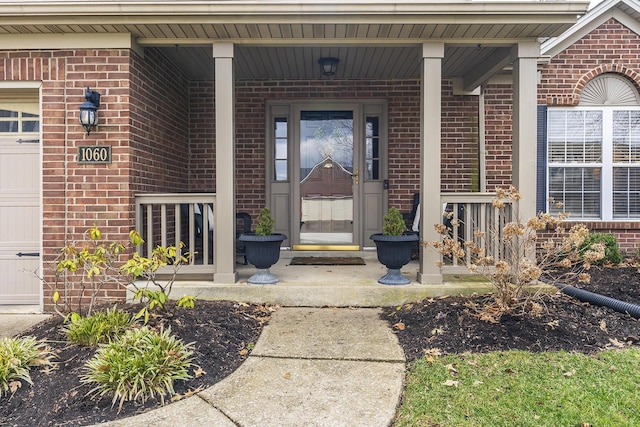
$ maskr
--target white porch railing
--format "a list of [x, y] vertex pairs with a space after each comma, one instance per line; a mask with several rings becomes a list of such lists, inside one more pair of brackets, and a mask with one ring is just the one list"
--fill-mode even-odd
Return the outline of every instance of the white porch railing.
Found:
[[[181, 241], [186, 244], [186, 250], [194, 256], [191, 264], [181, 267], [180, 272], [181, 277], [191, 274], [212, 274], [216, 272], [213, 260], [214, 237], [213, 230], [213, 215], [216, 198], [215, 193], [165, 193], [161, 194], [143, 194], [135, 196], [136, 210], [136, 228], [146, 243], [137, 249], [142, 256], [146, 256], [157, 246], [177, 245]], [[501, 211], [492, 205], [496, 193], [442, 193], [441, 198], [442, 206], [446, 206], [451, 215], [450, 219], [442, 218], [451, 228], [451, 236], [458, 236], [459, 241], [472, 240], [477, 245], [485, 248], [486, 253], [498, 258], [504, 249], [500, 244], [498, 231], [508, 222], [512, 221], [513, 211], [509, 205]], [[443, 265], [441, 270], [443, 274], [468, 274], [467, 264], [472, 261], [472, 254], [468, 249], [463, 260], [442, 257]], [[477, 231], [483, 232], [487, 236], [484, 240], [475, 236]]]
[[180, 275], [195, 274], [212, 274], [216, 272], [213, 260], [213, 250], [214, 244], [213, 230], [214, 222], [213, 215], [216, 198], [215, 193], [164, 193], [162, 194], [141, 194], [135, 196], [136, 212], [136, 229], [141, 235], [145, 243], [137, 248], [141, 256], [148, 256], [155, 247], [159, 245], [166, 246], [177, 245], [182, 241], [186, 246], [185, 250], [192, 254], [192, 264], [181, 266]]
[[[450, 236], [457, 236], [460, 242], [472, 241], [479, 247], [483, 247], [488, 255], [492, 255], [496, 260], [503, 254], [504, 248], [500, 241], [500, 232], [505, 224], [512, 221], [514, 214], [512, 206], [506, 201], [507, 205], [501, 210], [493, 206], [493, 201], [496, 197], [496, 193], [443, 193], [440, 200], [450, 214], [451, 218], [444, 218], [444, 222], [452, 229]], [[442, 257], [443, 265], [441, 270], [443, 274], [468, 274], [470, 270], [465, 266], [471, 263], [473, 254], [467, 249], [463, 247], [465, 251], [465, 257], [461, 259]], [[483, 233], [485, 238], [477, 237], [477, 232]]]

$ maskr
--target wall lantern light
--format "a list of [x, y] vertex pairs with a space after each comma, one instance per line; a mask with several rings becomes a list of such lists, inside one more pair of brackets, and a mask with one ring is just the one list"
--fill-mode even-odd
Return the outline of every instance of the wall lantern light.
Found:
[[89, 135], [92, 127], [95, 127], [98, 123], [98, 109], [100, 105], [100, 93], [91, 90], [88, 86], [85, 93], [85, 102], [82, 103], [79, 108], [80, 112], [79, 117], [80, 124], [84, 127], [87, 132], [87, 135]]
[[340, 60], [338, 58], [330, 57], [323, 57], [318, 60], [319, 65], [320, 63], [322, 75], [326, 77], [330, 77], [335, 75], [337, 70], [337, 66]]

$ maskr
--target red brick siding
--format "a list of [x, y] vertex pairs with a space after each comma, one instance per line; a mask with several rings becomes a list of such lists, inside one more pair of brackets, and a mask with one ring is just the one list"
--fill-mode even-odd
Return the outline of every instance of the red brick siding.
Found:
[[[640, 242], [640, 222], [565, 222], [564, 227], [568, 230], [572, 226], [579, 223], [585, 225], [591, 232], [595, 233], [612, 234], [616, 236], [620, 249], [624, 257], [629, 257], [636, 258], [638, 255], [638, 242]], [[542, 232], [540, 240], [550, 237], [553, 233], [548, 233]]]
[[[43, 185], [43, 257], [45, 268], [43, 275], [47, 282], [53, 283], [53, 262], [64, 244], [82, 239], [82, 234], [95, 223], [102, 231], [105, 239], [124, 241], [134, 225], [134, 193], [145, 191], [178, 191], [188, 189], [188, 112], [186, 82], [179, 73], [153, 51], [142, 60], [127, 50], [86, 49], [82, 50], [0, 51], [0, 81], [42, 81]], [[86, 85], [101, 93], [98, 127], [88, 135], [78, 122], [78, 106], [83, 102]], [[77, 150], [80, 145], [111, 145], [113, 163], [104, 165], [83, 165], [77, 163]], [[122, 288], [104, 286], [99, 297], [123, 299], [126, 294]], [[45, 285], [44, 296], [45, 309], [51, 309], [50, 300], [52, 290]]]
[[487, 86], [485, 90], [485, 131], [486, 185], [487, 191], [492, 191], [497, 187], [506, 187], [512, 183], [512, 157], [513, 137], [512, 130], [513, 94], [512, 85], [498, 84]]
[[188, 82], [177, 68], [162, 56], [158, 49], [146, 49], [144, 59], [132, 53], [131, 61], [130, 116], [131, 165], [130, 163], [132, 193], [177, 192], [190, 190], [189, 179], [189, 101]]
[[188, 88], [189, 104], [189, 190], [196, 191], [215, 192], [215, 122], [214, 117], [215, 113], [213, 81], [191, 81]]
[[[44, 260], [51, 262], [65, 241], [78, 239], [95, 222], [109, 239], [124, 239], [133, 224], [134, 194], [144, 192], [215, 191], [215, 134], [213, 85], [211, 81], [189, 81], [155, 49], [146, 49], [144, 59], [127, 50], [0, 51], [0, 80], [42, 80], [43, 136]], [[265, 101], [270, 100], [347, 99], [385, 99], [389, 107], [389, 204], [404, 210], [409, 210], [412, 194], [419, 189], [420, 84], [418, 80], [365, 81], [332, 79], [318, 81], [298, 80], [236, 81], [236, 157], [238, 208], [255, 214], [265, 203]], [[554, 105], [575, 105], [587, 81], [604, 72], [618, 72], [639, 85], [640, 53], [638, 36], [614, 20], [610, 20], [550, 61], [541, 71], [538, 103]], [[444, 79], [442, 90], [442, 192], [473, 191], [478, 190], [478, 96], [453, 96], [450, 82]], [[488, 189], [509, 185], [512, 180], [512, 87], [508, 84], [496, 84], [485, 87], [485, 129]], [[99, 127], [88, 137], [77, 122], [78, 108], [87, 85], [102, 94]], [[635, 253], [640, 226], [637, 222], [624, 223], [590, 223], [593, 230], [616, 233], [625, 253]], [[108, 145], [113, 147], [113, 163], [109, 165], [77, 165], [76, 158], [78, 145]], [[122, 297], [122, 291], [108, 290], [109, 296]]]
[[540, 104], [557, 105], [578, 105], [581, 92], [588, 80], [605, 72], [615, 72], [625, 76], [640, 86], [640, 57], [640, 36], [613, 19], [609, 20], [557, 55], [542, 69], [538, 95]]
[[[51, 264], [65, 242], [79, 240], [85, 230], [95, 224], [102, 229], [106, 238], [119, 238], [129, 230], [131, 223], [128, 192], [128, 141], [126, 117], [126, 94], [128, 86], [128, 51], [89, 49], [83, 50], [37, 51], [28, 52], [0, 51], [0, 80], [42, 80], [43, 184], [43, 257], [45, 268], [43, 274], [48, 283], [53, 281]], [[78, 107], [83, 100], [86, 85], [101, 93], [100, 124], [88, 137], [78, 122]], [[77, 163], [77, 150], [80, 145], [111, 145], [113, 152], [113, 163], [108, 165], [81, 165]], [[108, 292], [111, 297], [124, 298], [124, 290], [102, 290], [103, 296]], [[44, 307], [49, 308], [51, 289], [45, 286]]]

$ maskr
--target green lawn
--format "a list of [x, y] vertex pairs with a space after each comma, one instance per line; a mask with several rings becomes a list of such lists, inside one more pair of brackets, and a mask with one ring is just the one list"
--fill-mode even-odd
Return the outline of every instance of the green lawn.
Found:
[[395, 426], [483, 427], [514, 426], [593, 426], [640, 426], [640, 348], [605, 351], [593, 356], [574, 353], [532, 353], [517, 351], [423, 357], [412, 366], [407, 378], [406, 393]]

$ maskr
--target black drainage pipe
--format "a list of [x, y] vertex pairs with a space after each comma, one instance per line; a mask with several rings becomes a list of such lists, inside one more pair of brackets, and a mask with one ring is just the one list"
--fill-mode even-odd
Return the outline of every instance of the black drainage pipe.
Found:
[[552, 283], [564, 293], [568, 295], [591, 304], [611, 308], [617, 312], [626, 313], [637, 319], [640, 318], [640, 306], [613, 298], [581, 289], [572, 286], [555, 283]]

